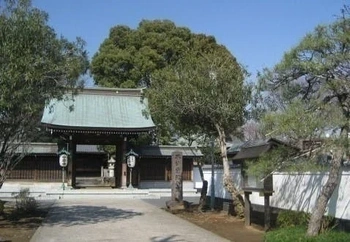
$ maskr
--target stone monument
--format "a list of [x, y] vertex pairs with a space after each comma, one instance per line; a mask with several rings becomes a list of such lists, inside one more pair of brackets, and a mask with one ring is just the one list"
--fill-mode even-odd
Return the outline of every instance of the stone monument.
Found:
[[172, 169], [171, 175], [172, 173], [171, 190], [171, 200], [166, 202], [166, 204], [167, 208], [173, 211], [176, 210], [182, 210], [187, 208], [189, 204], [185, 201], [183, 201], [183, 179], [182, 175], [183, 171], [183, 156], [182, 152], [176, 151], [172, 153], [172, 159], [171, 163]]

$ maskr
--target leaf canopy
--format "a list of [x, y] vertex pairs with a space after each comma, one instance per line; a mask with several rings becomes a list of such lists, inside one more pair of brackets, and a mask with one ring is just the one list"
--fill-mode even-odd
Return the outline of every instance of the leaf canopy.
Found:
[[[30, 0], [5, 0], [0, 10], [0, 129], [0, 170], [6, 171], [13, 168], [18, 159], [13, 163], [14, 152], [20, 142], [30, 142], [38, 133], [36, 128], [40, 121], [39, 117], [46, 103], [52, 98], [61, 98], [68, 88], [75, 89], [83, 84], [82, 74], [86, 72], [89, 64], [86, 51], [84, 49], [85, 42], [79, 38], [73, 42], [61, 37], [57, 37], [56, 31], [47, 24], [48, 14], [32, 6]], [[6, 174], [0, 173], [0, 184], [1, 184]]]
[[216, 50], [196, 56], [190, 54], [179, 60], [176, 65], [170, 66], [155, 74], [151, 87], [146, 94], [149, 100], [150, 112], [153, 118], [164, 127], [168, 129], [174, 128], [180, 131], [192, 130], [193, 133], [198, 133], [217, 136], [217, 124], [228, 132], [234, 131], [242, 124], [244, 108], [246, 101], [246, 90], [244, 84], [244, 71], [233, 56], [223, 46], [218, 46]]
[[208, 51], [217, 45], [216, 41], [214, 37], [201, 34], [194, 34], [188, 28], [176, 26], [172, 21], [166, 20], [142, 20], [136, 29], [132, 29], [127, 26], [119, 25], [111, 28], [109, 35], [100, 46], [99, 50], [92, 59], [91, 68], [91, 72], [97, 85], [109, 87], [126, 87], [130, 88], [137, 87], [149, 87], [152, 83], [152, 75], [156, 72], [176, 63], [186, 54], [190, 52], [193, 54]]
[[[297, 46], [286, 52], [281, 62], [270, 70], [266, 69], [260, 77], [260, 83], [261, 87], [264, 92], [265, 100], [269, 100], [268, 110], [275, 110], [275, 117], [279, 112], [281, 120], [289, 113], [296, 116], [289, 122], [285, 122], [288, 129], [300, 133], [297, 135], [300, 139], [313, 134], [319, 135], [321, 131], [325, 132], [331, 129], [334, 131], [349, 128], [350, 108], [350, 17], [346, 14], [330, 25], [321, 25], [316, 27], [314, 31], [306, 35]], [[287, 130], [284, 125], [275, 125], [275, 130], [285, 130], [282, 133]], [[306, 129], [305, 125], [309, 125], [309, 132], [302, 132]]]

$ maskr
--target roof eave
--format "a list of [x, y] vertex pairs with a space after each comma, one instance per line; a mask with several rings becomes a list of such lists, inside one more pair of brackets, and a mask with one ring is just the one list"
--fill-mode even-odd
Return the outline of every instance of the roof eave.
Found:
[[83, 133], [105, 133], [109, 134], [116, 133], [144, 133], [152, 131], [156, 129], [156, 127], [155, 126], [145, 127], [140, 127], [134, 128], [136, 127], [124, 128], [119, 128], [99, 127], [88, 127], [74, 126], [54, 125], [45, 123], [41, 122], [46, 128], [48, 131], [53, 132], [62, 132]]

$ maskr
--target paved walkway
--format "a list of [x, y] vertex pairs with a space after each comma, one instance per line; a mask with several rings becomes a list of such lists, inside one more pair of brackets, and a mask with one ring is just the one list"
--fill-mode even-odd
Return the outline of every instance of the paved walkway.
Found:
[[55, 203], [46, 220], [33, 236], [30, 242], [54, 242], [107, 241], [121, 241], [125, 242], [132, 241], [151, 241], [155, 242], [192, 241], [194, 242], [201, 241], [215, 242], [228, 241], [210, 232], [166, 212], [151, 204], [140, 199], [120, 198], [89, 198], [70, 198], [59, 200]]

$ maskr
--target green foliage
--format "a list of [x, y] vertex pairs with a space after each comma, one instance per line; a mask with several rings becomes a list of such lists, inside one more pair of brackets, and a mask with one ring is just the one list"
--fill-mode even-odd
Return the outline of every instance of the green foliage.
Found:
[[129, 139], [129, 145], [132, 147], [144, 146], [151, 145], [153, 141], [153, 138], [151, 134], [140, 134], [135, 137]]
[[280, 171], [286, 169], [290, 163], [291, 164], [295, 163], [295, 161], [290, 160], [292, 154], [294, 154], [297, 152], [295, 150], [289, 147], [283, 145], [274, 148], [268, 152], [266, 152], [256, 160], [246, 160], [244, 168], [248, 175], [253, 175], [261, 179], [269, 174], [274, 171]]
[[108, 156], [112, 156], [116, 154], [116, 146], [114, 145], [99, 145], [98, 147], [97, 145], [97, 149], [100, 151], [102, 151], [108, 154]]
[[161, 71], [156, 72], [153, 76], [151, 88], [145, 93], [148, 98], [150, 112], [155, 122], [164, 130], [175, 130], [179, 136], [191, 137], [200, 136], [213, 137], [218, 138], [220, 150], [220, 155], [224, 169], [223, 183], [228, 192], [232, 193], [234, 201], [238, 201], [235, 207], [235, 213], [240, 215], [243, 214], [243, 209], [242, 200], [236, 197], [240, 195], [229, 173], [229, 164], [226, 151], [226, 134], [232, 134], [242, 125], [244, 112], [248, 90], [244, 85], [245, 71], [227, 49], [222, 46], [217, 46], [210, 51], [204, 52], [197, 55], [190, 52], [174, 65], [166, 67]]
[[350, 129], [350, 84], [349, 80], [350, 68], [350, 15], [349, 8], [345, 7], [340, 17], [333, 24], [317, 26], [314, 31], [308, 34], [293, 48], [284, 55], [282, 61], [272, 69], [266, 69], [259, 77], [258, 87], [260, 91], [257, 99], [263, 100], [258, 109], [270, 111], [262, 120], [267, 134], [283, 138], [295, 144], [299, 139], [309, 139], [322, 138], [324, 142], [320, 148], [311, 151], [296, 158], [310, 159], [314, 159], [320, 154], [324, 154], [332, 150], [332, 158], [330, 164], [330, 173], [326, 184], [327, 189], [322, 190], [316, 203], [315, 209], [310, 218], [308, 234], [313, 235], [317, 234], [321, 227], [320, 218], [325, 212], [327, 202], [330, 198], [339, 180], [342, 159], [350, 153], [348, 136]]
[[81, 75], [86, 72], [89, 64], [86, 51], [84, 49], [85, 42], [78, 37], [73, 43], [62, 37], [58, 37], [54, 30], [47, 24], [48, 14], [32, 6], [30, 0], [4, 0], [0, 12], [0, 137], [0, 171], [0, 186], [5, 179], [8, 173], [21, 159], [25, 153], [25, 149], [20, 157], [15, 155], [20, 141], [25, 143], [34, 140], [38, 134], [36, 127], [40, 121], [40, 116], [45, 104], [52, 98], [61, 98], [68, 88], [76, 90], [84, 84]]
[[[297, 147], [300, 140], [306, 140], [323, 139], [322, 147], [309, 153], [305, 153], [293, 158], [293, 162], [283, 154], [275, 154], [279, 158], [273, 158], [273, 154], [261, 159], [261, 164], [256, 165], [255, 170], [267, 170], [274, 167], [293, 171], [296, 167], [299, 171], [321, 168], [316, 166], [320, 154], [325, 154], [330, 150], [341, 149], [347, 151], [349, 144], [347, 137], [349, 130], [350, 113], [349, 78], [350, 68], [348, 64], [350, 60], [350, 37], [349, 33], [350, 21], [349, 16], [345, 14], [331, 25], [316, 27], [314, 31], [305, 36], [297, 45], [285, 54], [281, 62], [272, 69], [265, 69], [259, 76], [255, 101], [260, 101], [256, 116], [261, 117], [261, 127], [266, 136], [278, 137]], [[343, 133], [343, 138], [338, 134]]]
[[111, 28], [108, 38], [102, 43], [98, 51], [92, 59], [91, 71], [95, 81], [99, 86], [116, 87], [127, 87], [150, 86], [152, 81], [151, 77], [154, 71], [162, 69], [167, 66], [177, 62], [184, 53], [194, 46], [198, 49], [207, 47], [211, 42], [215, 43], [215, 38], [192, 34], [188, 28], [178, 27], [172, 22], [168, 20], [142, 20], [137, 29], [132, 29], [126, 26], [120, 25]]
[[29, 188], [21, 188], [20, 192], [19, 193], [15, 195], [16, 203], [15, 211], [13, 211], [17, 214], [31, 214], [35, 213], [38, 209], [38, 205], [35, 199], [36, 198], [30, 197], [30, 192]]
[[322, 220], [322, 223], [320, 233], [323, 233], [328, 232], [334, 229], [338, 226], [338, 222], [336, 218], [332, 216], [324, 216]]
[[294, 227], [287, 227], [274, 230], [267, 232], [264, 239], [265, 242], [294, 242], [298, 241], [303, 242], [337, 242], [350, 241], [350, 233], [342, 232], [334, 230], [328, 231], [317, 236], [313, 237], [306, 237], [306, 231], [305, 227], [299, 226]]
[[245, 101], [244, 97], [245, 91], [243, 83], [244, 77], [244, 73], [234, 58], [225, 48], [217, 47], [216, 51], [196, 57], [190, 55], [178, 62], [175, 66], [169, 67], [155, 74], [151, 87], [146, 94], [149, 100], [150, 113], [156, 122], [161, 124], [161, 126], [166, 128], [185, 131], [199, 132], [210, 136], [213, 132], [217, 134], [217, 129], [216, 124], [222, 127], [227, 131], [233, 131], [242, 123]]
[[316, 100], [311, 100], [306, 103], [300, 100], [292, 100], [286, 110], [266, 113], [263, 117], [262, 122], [262, 128], [265, 130], [266, 134], [270, 134], [278, 137], [281, 136], [286, 137], [293, 142], [302, 139], [311, 139], [318, 138], [321, 136], [325, 136], [325, 132], [338, 127], [345, 122], [344, 121], [340, 108], [334, 108], [332, 105], [320, 103]]
[[344, 128], [348, 129], [348, 123], [350, 115], [349, 104], [350, 104], [349, 91], [349, 78], [350, 67], [348, 64], [350, 60], [350, 35], [348, 30], [350, 26], [350, 19], [347, 14], [335, 22], [326, 26], [317, 26], [313, 32], [306, 35], [297, 46], [285, 53], [282, 61], [271, 70], [267, 69], [259, 76], [259, 85], [260, 91], [265, 92], [259, 97], [266, 97], [264, 103], [268, 109], [275, 112], [266, 116], [264, 121], [269, 124], [268, 130], [276, 132], [274, 135], [284, 135], [292, 139], [301, 138], [310, 138], [310, 136], [322, 135], [325, 129], [332, 130]]
[[305, 227], [308, 223], [309, 218], [310, 216], [309, 214], [302, 211], [298, 211], [286, 210], [285, 211], [281, 211], [278, 213], [277, 220], [277, 226], [280, 228], [284, 228], [297, 226], [301, 226]]
[[247, 174], [255, 176], [261, 179], [265, 177], [273, 172], [294, 172], [317, 171], [322, 171], [327, 169], [329, 167], [322, 166], [321, 160], [320, 156], [314, 155], [310, 156], [309, 154], [300, 154], [299, 150], [295, 147], [283, 146], [279, 146], [261, 155], [258, 159], [254, 160], [246, 160], [245, 163], [244, 169]]
[[[102, 43], [98, 51], [92, 59], [91, 68], [91, 72], [97, 85], [109, 87], [151, 87], [155, 90], [164, 89], [164, 85], [160, 82], [167, 82], [166, 88], [172, 90], [175, 88], [173, 81], [177, 82], [176, 74], [177, 70], [184, 68], [181, 75], [185, 75], [189, 68], [193, 63], [202, 62], [207, 58], [210, 53], [216, 53], [216, 60], [221, 59], [222, 64], [227, 61], [226, 66], [235, 66], [230, 69], [237, 83], [243, 79], [243, 69], [238, 66], [235, 59], [224, 47], [217, 44], [214, 37], [201, 34], [192, 33], [188, 28], [176, 26], [174, 23], [168, 20], [143, 20], [136, 29], [132, 29], [126, 26], [119, 25], [111, 28], [108, 38]], [[159, 143], [166, 144], [172, 143], [174, 137], [183, 137], [191, 143], [197, 136], [198, 132], [202, 127], [196, 124], [187, 126], [183, 124], [193, 122], [185, 117], [173, 119], [173, 117], [168, 117], [165, 113], [153, 112], [157, 109], [162, 110], [170, 105], [156, 101], [149, 105], [156, 107], [151, 110], [152, 117], [156, 122], [158, 129]], [[225, 82], [222, 79], [222, 83], [217, 83], [217, 86], [209, 85], [205, 88], [210, 88], [213, 90], [229, 87], [231, 91], [235, 86], [238, 93], [242, 88], [240, 86], [219, 85]], [[241, 105], [240, 94], [236, 100], [238, 101], [237, 106]], [[202, 72], [197, 78], [197, 81], [204, 76]], [[198, 88], [201, 83], [197, 83], [190, 91], [194, 88]], [[193, 74], [197, 73], [203, 70], [194, 70]], [[149, 90], [146, 90], [146, 97], [154, 94], [147, 95]], [[208, 80], [208, 70], [205, 76]], [[181, 134], [175, 132], [181, 129]], [[228, 83], [235, 83], [231, 79]], [[218, 93], [211, 93], [214, 97]], [[198, 89], [196, 95], [202, 90]], [[174, 95], [181, 95], [180, 92]], [[217, 72], [218, 78], [221, 78]], [[211, 61], [207, 60], [207, 64]]]

